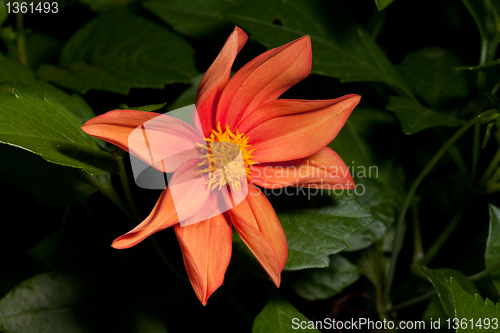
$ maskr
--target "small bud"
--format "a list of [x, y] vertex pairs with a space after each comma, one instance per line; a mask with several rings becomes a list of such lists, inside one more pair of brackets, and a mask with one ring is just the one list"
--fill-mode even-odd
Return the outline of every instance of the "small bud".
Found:
[[491, 109], [484, 112], [479, 115], [479, 121], [481, 124], [485, 124], [490, 122], [496, 119], [500, 116], [500, 114], [497, 109]]

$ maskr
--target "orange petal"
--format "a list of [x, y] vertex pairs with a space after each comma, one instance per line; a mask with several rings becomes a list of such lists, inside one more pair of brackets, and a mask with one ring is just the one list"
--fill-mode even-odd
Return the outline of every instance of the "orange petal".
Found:
[[132, 230], [125, 234], [115, 239], [111, 246], [117, 249], [123, 249], [131, 247], [137, 244], [149, 236], [155, 233], [178, 223], [177, 215], [174, 206], [171, 194], [167, 187], [163, 192], [149, 216], [145, 220]]
[[231, 257], [232, 245], [232, 230], [230, 221], [226, 214], [220, 214], [202, 222], [184, 227], [177, 225], [174, 228], [177, 237], [182, 250], [185, 265], [189, 278], [198, 298], [203, 305], [206, 305], [208, 299], [211, 295], [223, 282], [225, 273]]
[[208, 137], [211, 133], [214, 125], [213, 121], [220, 96], [229, 79], [231, 68], [235, 58], [246, 42], [249, 37], [237, 26], [227, 40], [218, 56], [203, 77], [199, 85], [196, 97], [196, 107], [205, 136]]
[[303, 186], [307, 187], [314, 186], [317, 188], [334, 189], [354, 189], [354, 183], [348, 168], [338, 154], [328, 147], [325, 147], [315, 154], [306, 158], [284, 162], [257, 164], [250, 167], [252, 174], [252, 183], [264, 188], [275, 189], [288, 186]]
[[235, 74], [229, 81], [220, 98], [217, 114], [217, 120], [221, 122], [222, 129], [228, 124], [232, 128], [236, 128], [243, 117], [265, 104], [278, 98], [282, 93], [308, 76], [310, 72], [312, 59], [311, 44], [309, 36], [305, 36], [282, 46], [265, 52], [248, 63]]
[[229, 211], [233, 225], [242, 239], [255, 256], [275, 284], [280, 286], [280, 275], [288, 256], [288, 250], [286, 237], [272, 206], [264, 195], [254, 186], [249, 184], [248, 189], [249, 193], [245, 200]]
[[140, 242], [152, 234], [185, 220], [194, 215], [203, 207], [208, 200], [210, 192], [205, 184], [209, 178], [205, 175], [200, 176], [199, 170], [196, 166], [200, 159], [191, 159], [178, 168], [169, 182], [169, 187], [164, 190], [160, 198], [150, 214], [146, 219], [135, 228], [126, 234], [116, 239], [112, 245], [114, 248], [121, 249], [133, 246]]
[[203, 136], [186, 123], [176, 118], [156, 113], [128, 110], [115, 110], [92, 119], [82, 126], [83, 131], [93, 136], [103, 139], [128, 151], [157, 169], [164, 172], [174, 172], [182, 163], [191, 158], [199, 157], [199, 149], [195, 142], [204, 143]]
[[[249, 144], [256, 149], [253, 153], [254, 159], [261, 163], [286, 161], [303, 158], [313, 155], [332, 141], [341, 129], [354, 108], [359, 103], [360, 95], [347, 95], [341, 98], [332, 100], [305, 101], [301, 100], [278, 100], [267, 104], [254, 113], [263, 121], [258, 124], [248, 121], [256, 127], [250, 128], [247, 124], [242, 124], [240, 131], [249, 137]], [[248, 131], [244, 132], [248, 127]]]

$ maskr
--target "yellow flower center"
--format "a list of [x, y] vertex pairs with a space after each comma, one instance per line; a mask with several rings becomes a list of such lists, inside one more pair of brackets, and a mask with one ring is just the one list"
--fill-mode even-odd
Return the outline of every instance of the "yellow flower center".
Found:
[[241, 190], [241, 183], [250, 177], [251, 172], [249, 166], [257, 162], [250, 160], [253, 158], [252, 153], [255, 149], [249, 150], [248, 138], [238, 132], [233, 133], [227, 125], [223, 133], [219, 122], [216, 130], [213, 131], [209, 138], [204, 138], [208, 146], [198, 144], [202, 149], [201, 162], [197, 165], [205, 167], [199, 172], [208, 174], [209, 179], [206, 184], [213, 191], [217, 186], [219, 190], [228, 183], [232, 189]]

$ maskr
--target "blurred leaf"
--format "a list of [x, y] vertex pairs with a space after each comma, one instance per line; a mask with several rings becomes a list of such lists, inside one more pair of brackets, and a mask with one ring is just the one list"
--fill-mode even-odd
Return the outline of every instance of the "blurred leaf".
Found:
[[278, 217], [286, 234], [288, 245], [288, 260], [283, 270], [299, 270], [309, 268], [316, 268], [327, 267], [329, 263], [329, 256], [339, 252], [349, 247], [347, 239], [351, 234], [370, 224], [374, 221], [374, 216], [368, 209], [361, 206], [352, 193], [338, 196], [338, 200], [334, 205], [315, 210], [277, 213]]
[[469, 83], [466, 74], [462, 72], [457, 72], [454, 68], [462, 65], [462, 63], [456, 55], [446, 50], [435, 47], [428, 47], [418, 51], [407, 54], [403, 60], [397, 67], [410, 86], [413, 92], [419, 96], [432, 108], [437, 107], [453, 99], [461, 99], [466, 98], [469, 94]]
[[119, 10], [105, 13], [92, 20], [77, 32], [73, 36], [64, 47], [60, 59], [60, 68], [50, 65], [44, 65], [39, 68], [38, 75], [45, 79], [67, 88], [84, 93], [90, 89], [102, 90], [125, 94], [129, 92], [131, 88], [163, 88], [166, 84], [177, 83], [189, 83], [192, 77], [197, 74], [191, 46], [181, 37], [171, 32], [166, 28], [125, 10]]
[[273, 293], [270, 297], [269, 301], [263, 309], [257, 316], [253, 322], [252, 333], [270, 333], [303, 332], [319, 332], [318, 330], [308, 328], [304, 329], [300, 328], [301, 322], [309, 321], [306, 317], [277, 293]]
[[386, 8], [389, 4], [390, 4], [395, 0], [375, 0], [375, 2], [377, 6], [378, 10], [382, 10]]
[[411, 97], [410, 90], [400, 75], [370, 35], [351, 15], [340, 1], [319, 1], [311, 2], [306, 0], [286, 1], [255, 0], [244, 6], [232, 10], [224, 16], [236, 23], [251, 34], [251, 38], [270, 48], [280, 46], [305, 35], [311, 36], [313, 52], [312, 67], [312, 73], [339, 78], [343, 82], [354, 82], [365, 81], [385, 83], [395, 90]]
[[302, 270], [297, 272], [284, 273], [283, 279], [299, 296], [309, 301], [325, 299], [329, 298], [341, 292], [343, 289], [357, 281], [360, 275], [357, 267], [340, 255], [331, 255], [328, 268]]
[[201, 73], [193, 78], [191, 81], [191, 86], [184, 91], [182, 93], [168, 108], [169, 112], [170, 111], [183, 107], [190, 105], [195, 104], [195, 99], [198, 87], [200, 82], [203, 77], [204, 73]]
[[95, 140], [80, 129], [82, 124], [79, 119], [55, 98], [46, 94], [36, 88], [30, 87], [17, 89], [11, 84], [6, 83], [0, 86], [0, 116], [3, 120], [0, 124], [0, 142], [19, 147], [42, 156], [47, 161], [58, 164], [82, 169], [91, 174], [100, 174], [117, 170], [117, 165], [112, 155], [101, 150]]
[[[47, 34], [36, 32], [25, 33], [26, 43], [26, 52], [28, 63], [31, 68], [36, 68], [43, 64], [57, 59], [62, 48], [63, 43], [57, 39]], [[16, 40], [13, 40], [7, 43], [10, 55], [14, 58], [18, 58], [18, 46]]]
[[431, 269], [417, 264], [416, 269], [432, 283], [439, 297], [445, 311], [450, 318], [454, 318], [454, 312], [452, 292], [450, 284], [450, 278], [455, 279], [471, 295], [478, 293], [478, 291], [473, 282], [472, 282], [461, 272], [451, 269]]
[[141, 4], [145, 7], [173, 27], [173, 29], [185, 35], [196, 38], [202, 38], [219, 33], [226, 30], [230, 31], [233, 25], [223, 18], [223, 12], [247, 2], [249, 0], [228, 0], [224, 1], [216, 0], [161, 0], [157, 1], [146, 1]]
[[133, 110], [149, 112], [156, 111], [164, 107], [165, 107], [166, 103], [161, 103], [163, 104], [145, 105], [147, 106], [135, 107], [130, 107], [125, 104], [121, 104], [119, 107], [122, 109]]
[[14, 60], [6, 58], [0, 58], [0, 82], [5, 82], [5, 81], [21, 83], [26, 84], [31, 84], [35, 83], [35, 77], [33, 72], [28, 68], [22, 65], [18, 62]]
[[59, 333], [126, 332], [149, 333], [166, 332], [165, 323], [145, 307], [145, 301], [140, 301], [130, 294], [126, 297], [120, 296], [118, 286], [122, 284], [111, 280], [103, 274], [96, 276], [74, 272], [51, 272], [40, 274], [22, 282], [0, 300], [0, 331], [7, 333], [25, 333], [44, 332]]
[[404, 97], [391, 96], [389, 103], [386, 107], [386, 109], [394, 112], [400, 121], [403, 132], [408, 135], [414, 134], [428, 128], [439, 126], [444, 126], [453, 127], [462, 125], [464, 121], [447, 114], [436, 112], [422, 106], [417, 102]]
[[0, 0], [0, 28], [1, 30], [1, 26], [5, 20], [6, 20], [8, 15], [7, 10], [5, 5], [4, 0]]
[[[499, 34], [500, 31], [499, 6], [493, 5], [496, 0], [462, 0], [472, 16], [478, 28], [481, 38], [481, 48], [485, 48], [489, 54], [484, 54], [485, 57], [492, 59], [496, 50], [500, 35]], [[480, 62], [483, 62], [487, 59], [481, 59]]]
[[[457, 332], [483, 333], [484, 332], [498, 332], [500, 313], [500, 306], [494, 304], [491, 300], [487, 299], [484, 302], [479, 294], [472, 295], [462, 288], [460, 284], [453, 278], [451, 280], [451, 288], [453, 297], [455, 316], [461, 324], [462, 319], [466, 319], [467, 324], [464, 329], [460, 324]], [[489, 325], [485, 325], [485, 319], [489, 319], [488, 322]]]
[[[485, 258], [485, 267], [488, 268], [499, 262], [500, 262], [500, 208], [499, 208], [491, 204], [489, 206], [489, 211], [490, 219], [488, 241], [487, 239]], [[492, 279], [498, 291], [500, 291], [500, 271], [496, 271], [491, 274]]]
[[[83, 201], [98, 190], [95, 186], [91, 184], [82, 171], [78, 169], [65, 167], [45, 161], [42, 157], [19, 148], [3, 144], [0, 144], [0, 156], [2, 156], [2, 162], [0, 165], [0, 178], [5, 181], [20, 188], [29, 193], [36, 196], [37, 203], [46, 204], [69, 204]], [[110, 182], [109, 173], [101, 176], [93, 176], [97, 182]]]
[[124, 7], [135, 1], [136, 0], [81, 0], [81, 4], [82, 3], [90, 7], [93, 11], [98, 12], [106, 11], [119, 7]]

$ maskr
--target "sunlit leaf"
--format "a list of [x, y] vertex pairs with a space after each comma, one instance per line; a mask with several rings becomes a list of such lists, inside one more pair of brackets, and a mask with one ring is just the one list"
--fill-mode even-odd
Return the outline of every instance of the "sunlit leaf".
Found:
[[431, 282], [435, 289], [440, 299], [442, 306], [449, 317], [453, 318], [454, 316], [453, 298], [450, 283], [450, 278], [454, 279], [471, 295], [478, 293], [478, 291], [474, 284], [461, 272], [451, 269], [431, 269], [421, 265], [416, 265], [417, 270]]
[[82, 122], [57, 99], [61, 96], [53, 97], [33, 87], [18, 88], [6, 83], [0, 86], [0, 116], [3, 120], [0, 124], [0, 142], [19, 147], [42, 156], [45, 160], [62, 165], [82, 169], [91, 174], [99, 174], [117, 170], [117, 165], [112, 155], [102, 150], [94, 139], [86, 134], [80, 129]]
[[[500, 306], [487, 299], [484, 301], [479, 294], [472, 295], [462, 288], [460, 284], [453, 278], [451, 278], [451, 289], [452, 291], [455, 316], [458, 320], [458, 333], [482, 333], [497, 332], [500, 327]], [[466, 325], [459, 325], [465, 321]]]

